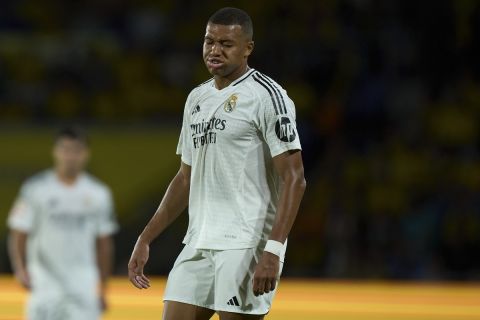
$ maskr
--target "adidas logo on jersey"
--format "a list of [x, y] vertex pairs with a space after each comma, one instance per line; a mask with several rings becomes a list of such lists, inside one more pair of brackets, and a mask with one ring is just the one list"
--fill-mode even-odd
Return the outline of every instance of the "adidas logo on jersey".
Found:
[[196, 113], [200, 112], [200, 107], [201, 106], [197, 105], [196, 106], [193, 110], [191, 114], [192, 115], [196, 114]]
[[233, 296], [227, 303], [227, 305], [236, 306], [240, 306], [239, 302], [236, 296]]

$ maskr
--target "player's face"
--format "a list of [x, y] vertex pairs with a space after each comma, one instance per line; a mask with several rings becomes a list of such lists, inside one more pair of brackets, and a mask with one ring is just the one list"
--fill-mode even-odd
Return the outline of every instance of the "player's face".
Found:
[[54, 146], [53, 153], [55, 164], [56, 169], [62, 174], [69, 176], [76, 176], [84, 169], [89, 157], [89, 152], [87, 146], [82, 142], [78, 140], [73, 139], [64, 137], [57, 140]]
[[253, 49], [253, 43], [243, 31], [240, 25], [223, 25], [208, 23], [206, 29], [206, 33], [203, 46], [203, 56], [205, 64], [208, 70], [212, 75], [227, 78], [231, 78], [232, 81], [239, 76], [245, 71], [247, 64], [247, 60]]

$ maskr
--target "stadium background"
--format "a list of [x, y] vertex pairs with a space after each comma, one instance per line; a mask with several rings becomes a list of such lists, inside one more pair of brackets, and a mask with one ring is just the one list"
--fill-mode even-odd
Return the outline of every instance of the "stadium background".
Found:
[[[209, 77], [201, 60], [201, 49], [206, 19], [218, 8], [227, 5], [242, 7], [253, 17], [256, 46], [249, 64], [277, 80], [296, 103], [298, 127], [301, 136], [308, 188], [289, 242], [285, 276], [339, 279], [462, 280], [468, 282], [480, 279], [480, 160], [479, 156], [480, 68], [480, 2], [472, 0], [382, 1], [367, 0], [279, 1], [121, 1], [107, 0], [87, 1], [2, 1], [0, 13], [0, 221], [4, 221], [22, 181], [33, 173], [50, 166], [51, 136], [60, 125], [76, 123], [86, 126], [90, 132], [93, 157], [88, 169], [112, 187], [121, 229], [116, 238], [115, 275], [125, 275], [127, 262], [135, 239], [155, 209], [169, 181], [180, 164], [175, 152], [185, 98], [191, 89]], [[153, 244], [148, 274], [166, 275], [180, 249], [188, 217], [184, 216]], [[6, 225], [0, 223], [0, 273], [10, 272], [6, 249]]]

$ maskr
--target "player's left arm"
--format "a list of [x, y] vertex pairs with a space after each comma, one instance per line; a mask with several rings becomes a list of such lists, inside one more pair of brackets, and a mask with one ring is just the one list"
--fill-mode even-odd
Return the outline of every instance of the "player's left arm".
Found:
[[[282, 181], [282, 186], [280, 195], [275, 219], [269, 240], [277, 241], [283, 244], [286, 240], [295, 220], [306, 185], [304, 173], [303, 163], [300, 150], [290, 150], [274, 157], [273, 162], [274, 166]], [[259, 295], [270, 292], [275, 288], [279, 270], [280, 257], [270, 252], [264, 251], [256, 267], [253, 283], [253, 290], [255, 295]]]
[[97, 261], [100, 277], [100, 295], [102, 310], [106, 310], [107, 307], [105, 298], [107, 285], [107, 281], [111, 274], [113, 258], [114, 248], [114, 243], [111, 235], [102, 235], [97, 237], [96, 243], [97, 255]]
[[12, 229], [11, 228], [8, 240], [8, 251], [12, 267], [15, 277], [24, 288], [28, 289], [32, 288], [31, 287], [30, 277], [27, 268], [26, 257], [28, 232]]
[[106, 297], [107, 285], [108, 280], [111, 274], [113, 264], [114, 248], [113, 234], [118, 230], [118, 225], [115, 216], [114, 203], [112, 193], [107, 187], [103, 193], [104, 197], [101, 203], [102, 210], [100, 210], [98, 215], [96, 243], [97, 265], [100, 278], [99, 289], [99, 295], [102, 311], [107, 309]]

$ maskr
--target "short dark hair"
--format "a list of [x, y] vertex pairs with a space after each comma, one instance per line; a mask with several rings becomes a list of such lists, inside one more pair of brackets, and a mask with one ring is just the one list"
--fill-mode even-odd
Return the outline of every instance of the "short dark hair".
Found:
[[240, 25], [244, 33], [251, 39], [253, 38], [253, 24], [251, 19], [249, 15], [244, 11], [240, 9], [232, 7], [226, 7], [218, 10], [209, 18], [208, 22], [213, 24], [226, 25]]
[[76, 140], [82, 143], [86, 146], [88, 146], [89, 142], [88, 136], [85, 130], [77, 126], [66, 126], [57, 131], [55, 135], [54, 141], [55, 143], [64, 138]]

